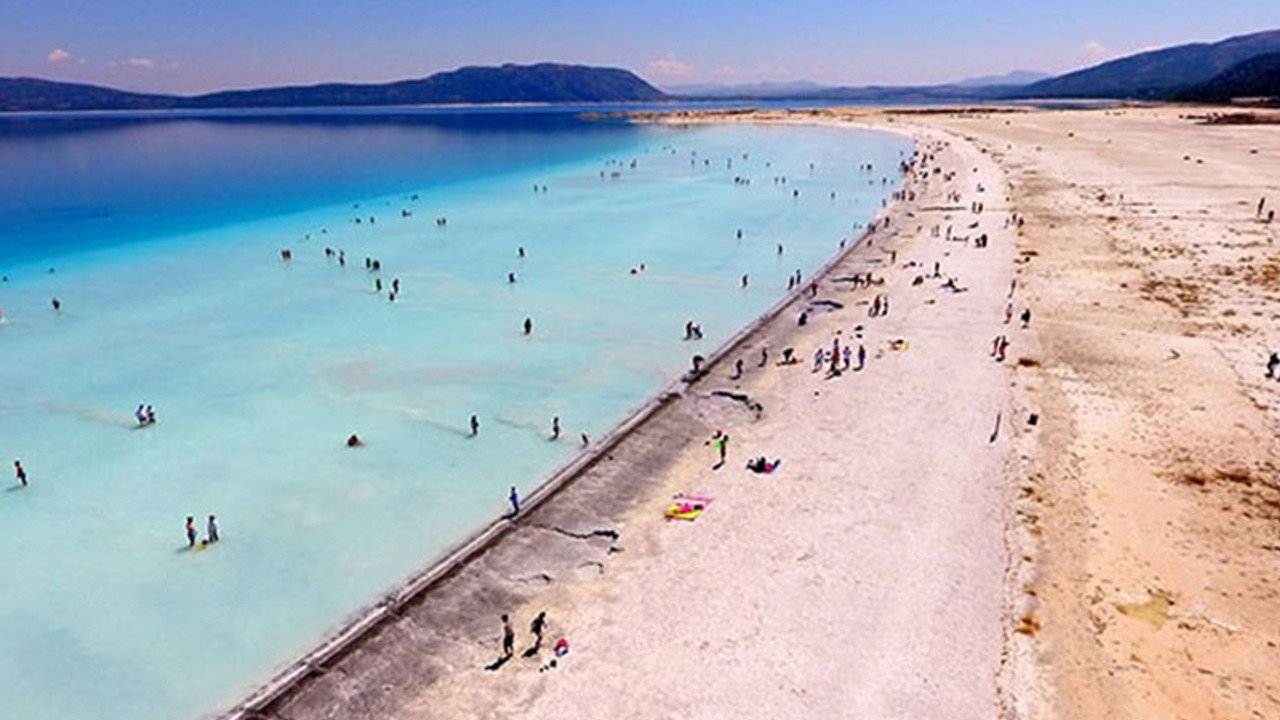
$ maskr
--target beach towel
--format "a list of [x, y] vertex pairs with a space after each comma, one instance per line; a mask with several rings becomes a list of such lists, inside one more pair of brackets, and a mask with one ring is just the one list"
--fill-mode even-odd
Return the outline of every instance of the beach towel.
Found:
[[692, 521], [701, 515], [705, 507], [701, 504], [692, 504], [685, 502], [675, 502], [665, 511], [665, 519], [670, 520], [676, 519], [683, 520]]

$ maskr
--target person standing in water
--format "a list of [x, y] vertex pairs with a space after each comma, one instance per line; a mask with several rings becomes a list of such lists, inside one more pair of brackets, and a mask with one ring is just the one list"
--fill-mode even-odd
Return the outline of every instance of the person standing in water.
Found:
[[470, 426], [472, 438], [473, 437], [477, 436], [480, 428], [480, 423], [479, 423], [477, 415], [474, 414], [470, 416]]
[[207, 541], [210, 543], [215, 543], [220, 540], [219, 527], [216, 518], [216, 516], [212, 514], [208, 516], [207, 527]]
[[188, 543], [188, 547], [191, 548], [195, 546], [197, 536], [197, 532], [194, 523], [194, 516], [187, 516], [185, 528], [185, 532]]
[[558, 416], [554, 416], [552, 424], [552, 434], [551, 436], [553, 440], [558, 439], [561, 433], [560, 421]]
[[15, 460], [14, 463], [15, 471], [15, 475], [17, 479], [21, 484], [24, 487], [28, 486], [27, 476], [24, 468], [20, 460]]
[[533, 327], [533, 323], [530, 317], [526, 317], [523, 324], [524, 335], [530, 335], [532, 331]]

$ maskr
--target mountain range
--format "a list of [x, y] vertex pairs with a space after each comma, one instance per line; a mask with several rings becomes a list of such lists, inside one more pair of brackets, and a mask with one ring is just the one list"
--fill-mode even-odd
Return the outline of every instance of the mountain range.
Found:
[[230, 91], [193, 96], [156, 95], [131, 93], [90, 85], [62, 83], [29, 78], [0, 78], [0, 111], [117, 110], [168, 110], [179, 109], [429, 105], [458, 104], [647, 102], [667, 99], [665, 94], [631, 72], [622, 69], [546, 63], [525, 66], [509, 64], [498, 67], [465, 67], [419, 79], [380, 84], [327, 84]]
[[1026, 71], [930, 86], [886, 86], [834, 87], [802, 82], [730, 86], [678, 86], [665, 93], [628, 70], [552, 63], [490, 67], [466, 67], [421, 78], [380, 84], [327, 84], [229, 91], [192, 96], [131, 93], [98, 86], [25, 78], [0, 78], [0, 111], [133, 110], [382, 106], [518, 103], [624, 103], [703, 100], [809, 100], [876, 103], [941, 103], [1058, 98], [1165, 100], [1223, 102], [1239, 97], [1280, 99], [1280, 30], [1270, 30], [1208, 43], [1193, 43], [1140, 53], [1054, 77], [1042, 78]]

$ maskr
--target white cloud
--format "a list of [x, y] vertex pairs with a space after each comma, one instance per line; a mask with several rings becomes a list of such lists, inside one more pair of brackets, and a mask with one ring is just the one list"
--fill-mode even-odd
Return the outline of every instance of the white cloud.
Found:
[[1107, 47], [1098, 41], [1090, 41], [1083, 46], [1083, 52], [1086, 58], [1090, 60], [1101, 60], [1109, 55], [1109, 51]]
[[62, 48], [56, 48], [50, 52], [47, 59], [51, 63], [60, 63], [67, 60], [72, 56], [69, 52]]
[[690, 65], [678, 59], [672, 54], [668, 53], [665, 57], [651, 61], [647, 65], [648, 74], [661, 78], [686, 78], [692, 76], [695, 69]]
[[122, 64], [131, 67], [145, 69], [154, 69], [156, 65], [155, 61], [149, 58], [137, 57], [122, 61]]

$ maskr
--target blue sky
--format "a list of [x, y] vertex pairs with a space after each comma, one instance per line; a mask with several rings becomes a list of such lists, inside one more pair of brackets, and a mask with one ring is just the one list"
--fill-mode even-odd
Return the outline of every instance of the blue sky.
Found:
[[1020, 69], [1061, 72], [1141, 50], [1280, 27], [1280, 0], [865, 0], [653, 0], [625, 2], [602, 0], [75, 0], [0, 0], [0, 76], [30, 76], [100, 84], [141, 91], [192, 93], [228, 88], [335, 81], [376, 82], [418, 77], [464, 65], [548, 60], [625, 67], [658, 85], [806, 80], [835, 84], [909, 84], [941, 82]]

